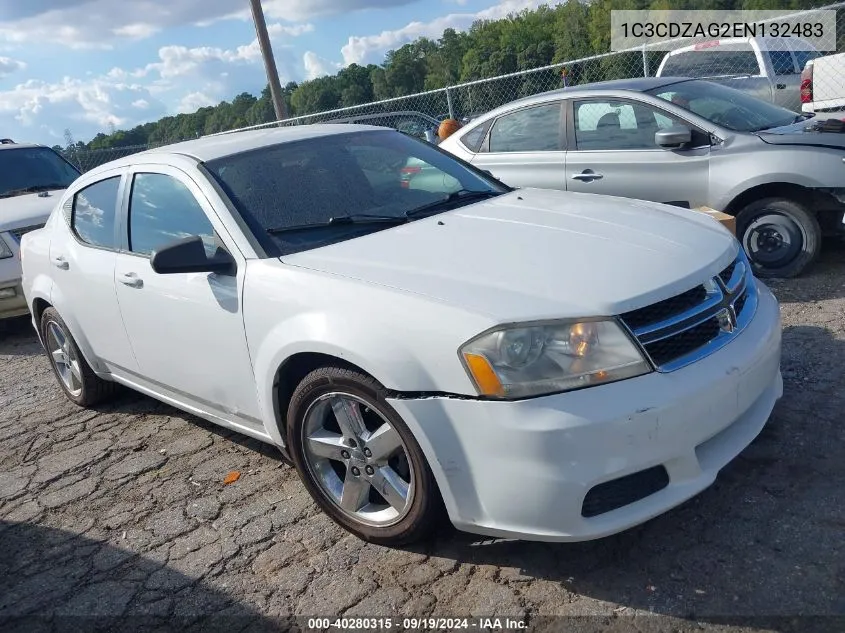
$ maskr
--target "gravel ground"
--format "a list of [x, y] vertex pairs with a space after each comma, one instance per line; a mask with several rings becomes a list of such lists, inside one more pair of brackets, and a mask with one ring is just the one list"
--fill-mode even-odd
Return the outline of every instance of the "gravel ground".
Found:
[[[532, 627], [564, 625], [543, 616], [592, 616], [582, 622], [606, 627], [671, 630], [845, 630], [845, 428], [845, 250], [837, 246], [806, 277], [771, 284], [783, 305], [785, 393], [763, 434], [703, 494], [661, 517], [618, 536], [583, 544], [546, 544], [482, 540], [448, 531], [424, 547], [396, 551], [363, 543], [342, 531], [316, 509], [293, 472], [271, 448], [238, 436], [132, 392], [97, 410], [79, 410], [64, 399], [26, 319], [6, 324], [0, 346], [0, 617], [39, 616], [0, 624], [5, 630], [58, 630], [105, 621], [84, 618], [122, 616], [121, 631], [140, 624], [201, 631], [221, 622], [229, 632], [271, 623], [282, 629], [291, 627], [290, 615], [511, 616], [526, 618]], [[242, 473], [234, 484], [222, 484], [230, 470]], [[808, 620], [807, 615], [840, 617]]]

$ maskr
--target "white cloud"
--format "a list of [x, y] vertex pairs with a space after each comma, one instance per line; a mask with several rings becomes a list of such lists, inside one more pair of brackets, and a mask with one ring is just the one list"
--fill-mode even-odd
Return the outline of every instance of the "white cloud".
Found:
[[16, 86], [11, 90], [0, 92], [0, 117], [10, 114], [23, 130], [35, 128], [52, 130], [52, 134], [60, 134], [65, 127], [72, 129], [82, 138], [78, 131], [104, 130], [112, 125], [119, 127], [134, 123], [133, 103], [142, 100], [148, 104], [147, 111], [153, 115], [165, 113], [163, 104], [154, 98], [143, 86], [135, 84], [114, 83], [102, 78], [84, 80], [65, 77], [60, 81], [51, 83], [37, 80], [30, 80]]
[[466, 30], [477, 20], [496, 20], [527, 9], [535, 9], [542, 4], [556, 5], [565, 0], [503, 0], [499, 4], [475, 13], [455, 13], [440, 17], [428, 22], [412, 22], [399, 29], [386, 31], [376, 35], [360, 36], [350, 36], [347, 44], [342, 47], [341, 51], [345, 65], [356, 63], [361, 64], [380, 61], [386, 52], [413, 41], [420, 37], [439, 38], [445, 29]]
[[306, 78], [310, 80], [322, 76], [335, 72], [340, 69], [342, 65], [325, 59], [320, 57], [315, 53], [311, 51], [307, 51], [303, 57], [303, 61], [306, 72]]
[[315, 27], [310, 23], [291, 25], [285, 25], [278, 23], [268, 25], [268, 32], [271, 37], [275, 35], [285, 35], [293, 37], [299, 36], [303, 34], [313, 32]]
[[192, 92], [182, 98], [177, 108], [177, 112], [182, 113], [189, 113], [194, 112], [200, 108], [207, 106], [216, 105], [218, 101], [201, 92]]
[[[157, 61], [132, 69], [116, 67], [102, 75], [82, 74], [76, 78], [68, 77], [52, 82], [32, 80], [21, 83], [7, 90], [0, 89], [0, 120], [11, 124], [7, 135], [50, 143], [60, 142], [64, 128], [70, 128], [78, 140], [87, 140], [110, 127], [127, 128], [148, 120], [155, 120], [168, 113], [191, 112], [202, 106], [214, 104], [245, 91], [255, 94], [267, 83], [257, 39], [246, 44], [232, 48], [169, 46], [159, 48]], [[274, 41], [277, 66], [283, 83], [298, 76], [301, 62], [293, 53], [290, 47]], [[11, 67], [16, 65], [2, 57], [0, 64]], [[272, 28], [271, 33], [282, 34], [281, 28]]]
[[0, 78], [3, 78], [15, 72], [26, 69], [26, 63], [7, 57], [0, 56]]
[[[74, 48], [109, 48], [117, 39], [143, 39], [167, 28], [189, 25], [205, 25], [225, 19], [251, 19], [246, 0], [136, 0], [120, 2], [116, 10], [117, 0], [2, 0], [2, 16], [0, 20], [0, 45], [4, 41], [19, 45], [44, 40]], [[287, 23], [276, 28], [290, 37], [314, 30], [310, 25], [296, 24], [317, 16], [323, 16], [373, 8], [396, 7], [415, 0], [263, 0], [266, 17]]]

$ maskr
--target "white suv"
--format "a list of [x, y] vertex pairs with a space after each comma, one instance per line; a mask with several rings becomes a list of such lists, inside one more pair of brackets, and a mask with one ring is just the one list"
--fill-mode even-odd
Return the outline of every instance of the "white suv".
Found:
[[0, 319], [25, 315], [28, 310], [21, 287], [21, 264], [19, 251], [21, 236], [32, 230], [41, 228], [63, 192], [80, 175], [75, 167], [50, 148], [36, 145], [18, 144], [4, 138], [0, 143]]

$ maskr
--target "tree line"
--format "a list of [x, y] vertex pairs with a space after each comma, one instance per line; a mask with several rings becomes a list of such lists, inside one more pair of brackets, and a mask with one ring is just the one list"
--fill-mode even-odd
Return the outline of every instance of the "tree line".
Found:
[[[828, 4], [822, 0], [569, 0], [554, 7], [542, 6], [497, 20], [478, 20], [464, 33], [447, 28], [439, 39], [422, 38], [387, 53], [382, 64], [350, 65], [334, 74], [299, 83], [291, 82], [282, 88], [290, 116], [304, 115], [427, 91], [469, 81], [487, 78], [595, 55], [609, 51], [611, 9], [744, 9], [805, 9]], [[70, 133], [66, 132], [66, 147], [55, 147], [67, 152], [162, 144], [276, 120], [268, 87], [258, 97], [245, 92], [215, 106], [203, 107], [192, 113], [169, 116], [125, 130], [97, 134], [90, 142], [74, 142]], [[599, 63], [573, 67], [569, 80], [573, 83], [629, 76], [632, 61], [621, 55], [602, 59]], [[516, 89], [487, 95], [486, 107], [549, 87], [549, 77], [530, 76]], [[663, 53], [651, 53], [647, 63], [656, 67]]]

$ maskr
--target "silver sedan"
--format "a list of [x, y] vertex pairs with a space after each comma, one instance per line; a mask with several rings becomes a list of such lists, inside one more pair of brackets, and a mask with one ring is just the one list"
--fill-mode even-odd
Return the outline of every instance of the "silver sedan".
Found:
[[759, 276], [792, 277], [804, 270], [818, 255], [823, 235], [843, 232], [845, 207], [845, 135], [832, 124], [827, 128], [806, 117], [712, 82], [675, 78], [648, 78], [599, 83], [549, 92], [513, 102], [478, 118], [441, 143], [440, 147], [490, 173], [510, 186], [547, 188], [636, 198], [692, 208], [707, 206], [736, 216], [738, 235]]

